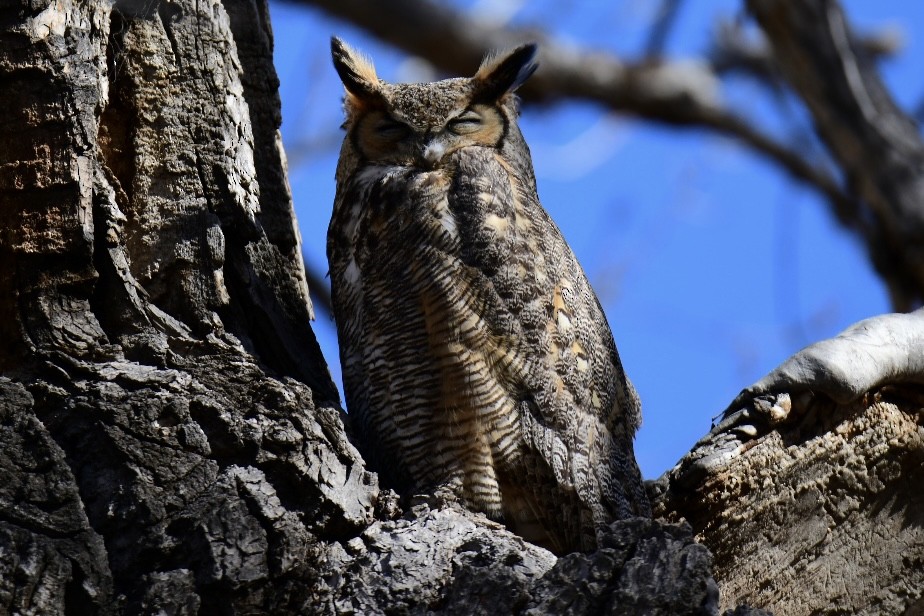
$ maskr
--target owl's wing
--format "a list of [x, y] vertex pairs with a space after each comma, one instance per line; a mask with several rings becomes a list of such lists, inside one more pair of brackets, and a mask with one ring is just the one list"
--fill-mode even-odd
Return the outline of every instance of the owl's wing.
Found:
[[360, 443], [363, 455], [370, 468], [382, 474], [386, 484], [399, 490], [409, 480], [394, 463], [396, 457], [393, 452], [395, 436], [406, 433], [397, 426], [390, 399], [394, 390], [392, 382], [394, 375], [384, 355], [389, 352], [392, 362], [399, 353], [388, 348], [388, 340], [383, 340], [380, 332], [383, 313], [394, 310], [381, 299], [381, 287], [370, 283], [377, 276], [368, 263], [377, 259], [373, 244], [377, 237], [364, 228], [368, 223], [369, 210], [376, 209], [369, 204], [368, 182], [340, 182], [328, 233], [327, 250], [330, 269], [333, 312], [336, 322], [344, 392], [348, 414], [347, 426], [356, 443]]
[[[510, 164], [496, 152], [486, 151], [468, 157], [469, 168], [458, 175], [450, 195], [450, 207], [468, 233], [462, 237], [462, 259], [484, 279], [488, 320], [498, 344], [503, 346], [508, 360], [496, 366], [497, 379], [508, 382], [520, 401], [520, 418], [531, 464], [548, 468], [523, 472], [551, 475], [562, 494], [576, 493], [585, 515], [589, 511], [596, 528], [616, 519], [651, 513], [631, 443], [640, 421], [640, 406], [636, 392], [624, 374], [607, 320], [583, 271], [561, 234], [538, 201], [531, 175], [524, 178], [510, 172]], [[544, 486], [536, 485], [538, 502], [542, 502]]]

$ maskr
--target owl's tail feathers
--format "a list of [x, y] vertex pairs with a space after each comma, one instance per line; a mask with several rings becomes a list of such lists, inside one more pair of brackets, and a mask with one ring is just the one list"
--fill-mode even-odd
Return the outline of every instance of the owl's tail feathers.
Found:
[[525, 472], [517, 473], [517, 480], [502, 483], [504, 521], [510, 530], [530, 542], [548, 549], [557, 555], [561, 555], [577, 551], [589, 551], [595, 549], [597, 544], [593, 517], [589, 509], [583, 504], [576, 491], [560, 485], [555, 480], [551, 469], [539, 464]]
[[606, 527], [613, 521], [637, 516], [644, 517], [652, 517], [652, 512], [650, 502], [635, 458], [631, 439], [622, 434], [623, 438], [617, 440], [611, 439], [607, 446], [603, 447], [596, 465], [597, 483], [599, 487], [599, 500], [605, 511], [595, 515], [595, 524], [598, 529]]

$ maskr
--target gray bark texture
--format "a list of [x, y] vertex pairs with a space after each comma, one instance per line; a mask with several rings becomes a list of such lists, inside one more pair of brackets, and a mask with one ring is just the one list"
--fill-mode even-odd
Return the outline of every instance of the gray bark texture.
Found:
[[[309, 324], [311, 311], [278, 130], [280, 115], [267, 6], [261, 0], [125, 0], [27, 0], [0, 4], [0, 102], [7, 113], [0, 125], [0, 578], [0, 613], [19, 614], [504, 614], [716, 614], [720, 608], [712, 568], [721, 573], [726, 606], [815, 593], [813, 580], [841, 574], [847, 558], [865, 549], [864, 587], [889, 607], [918, 600], [920, 504], [912, 486], [920, 484], [921, 436], [914, 389], [883, 389], [871, 405], [830, 407], [806, 429], [805, 413], [791, 413], [764, 428], [740, 427], [759, 446], [741, 445], [740, 482], [725, 486], [720, 466], [688, 464], [658, 484], [662, 516], [693, 525], [638, 518], [617, 522], [597, 552], [556, 557], [455, 504], [424, 496], [403, 500], [381, 487], [347, 437], [337, 395]], [[794, 570], [778, 554], [771, 531], [738, 532], [748, 520], [768, 520], [798, 547], [802, 538], [853, 537], [855, 550], [827, 559], [823, 541], [804, 551]], [[793, 476], [823, 497], [821, 511], [796, 496]], [[763, 450], [794, 457], [810, 474], [798, 474]], [[742, 505], [755, 486], [778, 499]], [[771, 580], [751, 594], [742, 590], [747, 577]], [[741, 606], [734, 614], [763, 613]]]

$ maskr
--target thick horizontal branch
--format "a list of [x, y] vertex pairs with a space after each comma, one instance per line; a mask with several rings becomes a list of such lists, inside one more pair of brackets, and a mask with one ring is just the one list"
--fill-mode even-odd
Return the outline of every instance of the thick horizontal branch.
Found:
[[538, 42], [540, 49], [540, 68], [519, 92], [524, 99], [532, 101], [552, 101], [563, 98], [584, 98], [600, 102], [620, 111], [673, 123], [684, 123], [684, 109], [718, 109], [718, 82], [706, 65], [692, 62], [631, 64], [621, 61], [609, 53], [585, 51], [555, 42], [540, 30], [512, 29], [478, 20], [449, 6], [425, 0], [393, 0], [389, 2], [370, 3], [359, 0], [296, 0], [303, 4], [315, 6], [365, 29], [380, 39], [408, 52], [426, 59], [448, 74], [459, 75], [472, 74], [488, 52], [526, 42]]
[[599, 103], [618, 112], [677, 127], [705, 128], [735, 139], [773, 162], [799, 181], [809, 184], [834, 202], [840, 212], [855, 207], [830, 173], [806, 160], [799, 152], [784, 145], [725, 108], [719, 96], [719, 78], [707, 62], [673, 61], [627, 63], [607, 52], [591, 52], [556, 42], [540, 31], [508, 28], [480, 21], [450, 7], [425, 0], [394, 0], [390, 2], [368, 3], [361, 0], [296, 0], [303, 4], [314, 6], [365, 29], [377, 37], [415, 55], [425, 58], [446, 73], [460, 75], [470, 74], [491, 49], [506, 48], [525, 41], [537, 41], [540, 45], [540, 68], [519, 92], [526, 102], [550, 102], [565, 99], [582, 99]]

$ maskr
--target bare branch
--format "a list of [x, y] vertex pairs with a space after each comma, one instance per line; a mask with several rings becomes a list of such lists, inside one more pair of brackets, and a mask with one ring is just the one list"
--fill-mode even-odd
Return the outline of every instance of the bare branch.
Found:
[[888, 285], [894, 306], [900, 310], [908, 310], [924, 301], [924, 253], [919, 248], [924, 240], [924, 144], [915, 122], [899, 109], [883, 84], [869, 56], [860, 49], [851, 34], [842, 10], [835, 0], [748, 0], [748, 6], [772, 43], [774, 55], [784, 76], [805, 102], [812, 114], [817, 132], [844, 171], [849, 188], [864, 204], [850, 215], [868, 231], [864, 234], [874, 264]]
[[425, 58], [446, 73], [456, 75], [471, 73], [489, 51], [513, 46], [519, 43], [534, 41], [540, 44], [540, 70], [518, 91], [525, 100], [549, 102], [564, 98], [584, 98], [601, 102], [623, 112], [672, 123], [684, 122], [677, 117], [683, 108], [714, 109], [718, 106], [718, 82], [706, 64], [693, 62], [628, 64], [607, 53], [585, 51], [555, 42], [541, 31], [508, 29], [493, 23], [484, 23], [448, 6], [425, 0], [395, 0], [385, 3], [370, 3], [359, 0], [296, 0], [300, 3], [315, 6], [364, 28], [377, 37], [410, 53]]
[[[783, 85], [770, 46], [762, 36], [749, 36], [739, 22], [722, 21], [718, 25], [712, 47], [709, 55], [714, 71], [720, 75], [736, 72], [751, 76], [763, 83], [773, 86]], [[904, 49], [904, 42], [902, 34], [899, 30], [890, 27], [858, 37], [856, 43], [861, 51], [874, 61], [878, 62], [896, 55]]]
[[645, 55], [649, 58], [654, 58], [662, 55], [668, 39], [682, 4], [682, 0], [662, 0], [656, 20], [651, 29], [647, 43], [645, 47]]

